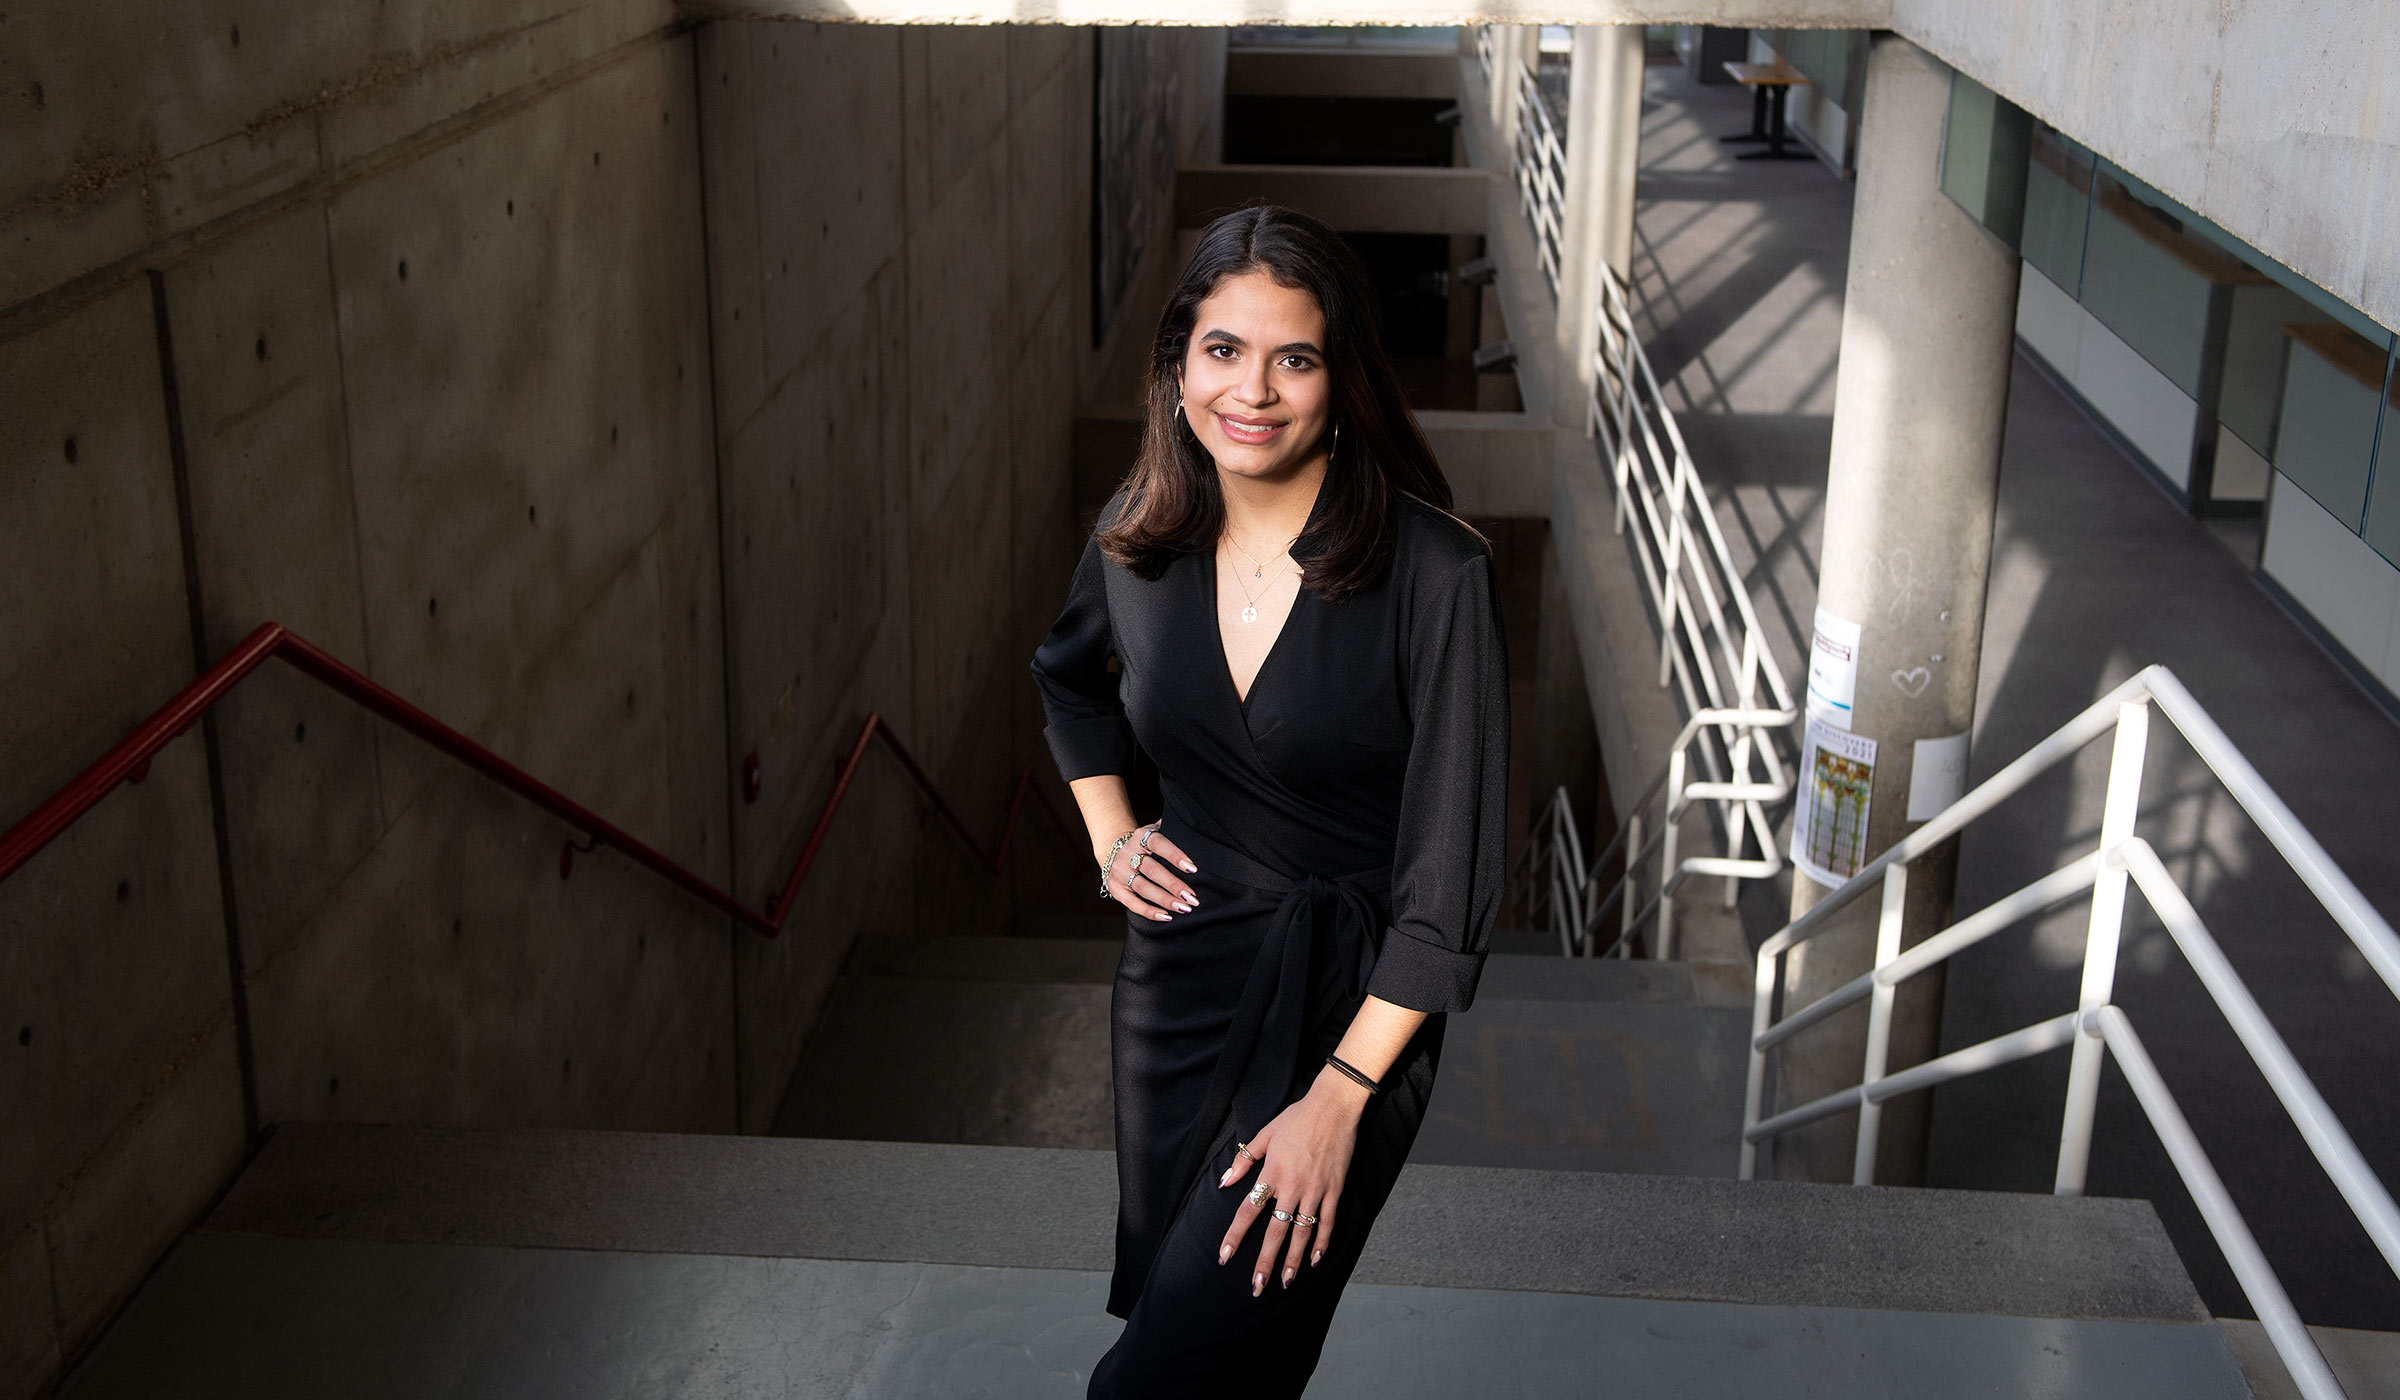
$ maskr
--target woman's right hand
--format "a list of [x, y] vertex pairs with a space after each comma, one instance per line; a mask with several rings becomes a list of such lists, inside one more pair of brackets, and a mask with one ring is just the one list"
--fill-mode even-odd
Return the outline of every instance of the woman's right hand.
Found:
[[1134, 829], [1108, 869], [1105, 882], [1111, 897], [1131, 911], [1154, 921], [1167, 921], [1176, 913], [1190, 913], [1197, 903], [1196, 892], [1177, 872], [1197, 873], [1197, 868], [1180, 848], [1159, 833], [1159, 822]]

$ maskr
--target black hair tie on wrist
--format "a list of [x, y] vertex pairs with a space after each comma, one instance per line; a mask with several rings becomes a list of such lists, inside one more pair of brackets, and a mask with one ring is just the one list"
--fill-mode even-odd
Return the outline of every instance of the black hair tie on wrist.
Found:
[[1328, 1056], [1326, 1063], [1364, 1089], [1371, 1095], [1379, 1094], [1381, 1090], [1380, 1083], [1340, 1058], [1338, 1054]]

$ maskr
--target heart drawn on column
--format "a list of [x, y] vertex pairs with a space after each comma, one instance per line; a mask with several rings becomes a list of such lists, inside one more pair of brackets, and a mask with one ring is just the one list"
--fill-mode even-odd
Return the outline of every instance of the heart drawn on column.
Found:
[[1906, 670], [1896, 670], [1891, 675], [1892, 684], [1910, 699], [1921, 695], [1930, 682], [1931, 674], [1928, 668], [1920, 666]]

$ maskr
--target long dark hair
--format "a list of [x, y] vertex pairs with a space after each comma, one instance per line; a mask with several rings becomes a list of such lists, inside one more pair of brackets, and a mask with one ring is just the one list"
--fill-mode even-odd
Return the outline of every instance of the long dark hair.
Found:
[[1326, 366], [1332, 387], [1331, 459], [1309, 530], [1292, 548], [1306, 587], [1334, 602], [1380, 578], [1393, 548], [1395, 491], [1449, 511], [1454, 497], [1427, 440], [1405, 403], [1380, 339], [1376, 308], [1364, 268], [1340, 235], [1318, 220], [1284, 208], [1262, 204], [1222, 216], [1206, 227], [1160, 319], [1148, 366], [1144, 436], [1119, 515], [1096, 536], [1106, 556], [1145, 579], [1156, 579], [1176, 555], [1212, 547], [1223, 524], [1223, 498], [1213, 458], [1179, 419], [1180, 374], [1200, 304], [1229, 276], [1264, 270], [1279, 284], [1312, 294], [1324, 313]]

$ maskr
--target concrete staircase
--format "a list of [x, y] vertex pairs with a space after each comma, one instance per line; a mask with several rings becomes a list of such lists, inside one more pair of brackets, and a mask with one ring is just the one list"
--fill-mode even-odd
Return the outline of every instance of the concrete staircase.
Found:
[[[73, 1400], [242, 1397], [845, 1396], [1074, 1397], [1117, 1325], [1102, 1313], [1115, 1192], [1109, 1154], [1084, 1150], [548, 1131], [500, 1132], [292, 1125], [282, 1129], [208, 1221], [179, 1245], [64, 1393]], [[2233, 1400], [2250, 1392], [2145, 1203], [1497, 1168], [1413, 1165], [1405, 1174], [1338, 1319], [1312, 1396], [2083, 1397]]]
[[[1494, 953], [1473, 1009], [1452, 1019], [1437, 1090], [1413, 1159], [1420, 1162], [1729, 1177], [1736, 1162], [1749, 1000], [1746, 983], [1706, 965], [1557, 958]], [[775, 1130], [805, 1137], [1106, 1149], [1113, 1145], [1107, 1007], [1120, 945], [1089, 938], [938, 938], [900, 950], [841, 979], [810, 1046]]]
[[[773, 1138], [287, 1125], [200, 1229], [180, 1244], [63, 1393], [78, 1400], [139, 1396], [1075, 1396], [1118, 1326], [1103, 1313], [1115, 1204], [1107, 1059], [1111, 939], [1040, 937], [934, 939], [857, 966], [836, 987]], [[1312, 1396], [2087, 1397], [2229, 1400], [2251, 1393], [2147, 1203], [1731, 1181], [1747, 998], [1736, 968], [1495, 954], [1474, 1010], [1455, 1019], [1427, 1129], [1344, 1302]]]

